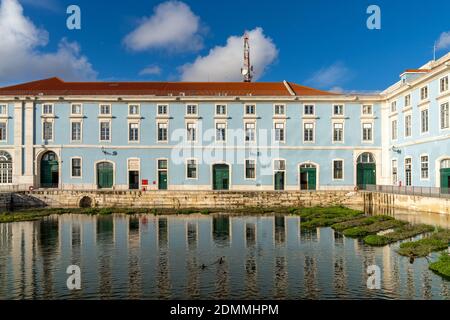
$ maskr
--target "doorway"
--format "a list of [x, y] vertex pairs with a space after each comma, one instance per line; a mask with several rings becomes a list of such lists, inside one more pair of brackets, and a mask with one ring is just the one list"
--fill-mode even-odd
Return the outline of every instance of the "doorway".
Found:
[[315, 165], [311, 164], [304, 164], [300, 166], [300, 189], [303, 190], [315, 190], [317, 189], [316, 184], [317, 186], [317, 169]]
[[40, 164], [40, 186], [43, 188], [57, 188], [59, 184], [59, 163], [57, 157], [55, 153], [51, 151], [44, 153], [41, 159]]
[[226, 164], [217, 164], [213, 165], [213, 190], [229, 190], [229, 166]]
[[372, 153], [367, 153], [367, 152], [360, 155], [357, 160], [357, 186], [364, 189], [368, 185], [376, 185], [376, 166], [375, 159]]
[[114, 173], [113, 164], [109, 162], [101, 162], [97, 164], [97, 187], [100, 189], [108, 189], [112, 188], [114, 183], [113, 179]]

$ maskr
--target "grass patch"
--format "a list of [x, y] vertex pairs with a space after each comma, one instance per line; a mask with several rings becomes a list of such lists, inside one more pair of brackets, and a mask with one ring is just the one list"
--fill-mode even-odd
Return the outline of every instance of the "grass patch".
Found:
[[399, 226], [395, 228], [392, 232], [382, 235], [369, 235], [365, 236], [364, 241], [365, 244], [373, 246], [383, 246], [395, 242], [410, 238], [418, 235], [424, 233], [433, 231], [434, 227], [428, 225], [420, 224], [416, 225], [412, 225], [404, 223], [404, 225]]
[[372, 224], [372, 223], [390, 220], [393, 220], [393, 218], [388, 216], [380, 215], [382, 216], [375, 216], [360, 218], [334, 224], [331, 226], [334, 230], [338, 232], [342, 232], [347, 229], [349, 229], [355, 227], [363, 226]]
[[301, 217], [301, 229], [313, 229], [319, 227], [328, 227], [332, 225], [346, 221], [355, 219], [364, 214], [360, 211], [354, 210], [348, 208], [342, 207], [314, 207], [310, 208], [300, 208], [295, 211], [292, 211]]
[[450, 255], [447, 253], [443, 253], [436, 262], [430, 263], [429, 268], [429, 269], [438, 274], [447, 278], [448, 279], [450, 279]]
[[364, 238], [364, 243], [371, 246], [383, 246], [389, 244], [390, 239], [385, 236], [375, 235], [369, 235]]
[[450, 230], [439, 230], [429, 236], [429, 237], [415, 241], [402, 243], [398, 252], [399, 254], [404, 256], [423, 257], [428, 256], [432, 252], [444, 250], [448, 248], [450, 241]]
[[355, 238], [361, 238], [365, 237], [369, 235], [373, 235], [381, 231], [400, 227], [406, 224], [405, 222], [393, 219], [387, 219], [389, 220], [374, 222], [368, 225], [355, 227], [344, 230], [343, 233], [345, 236]]

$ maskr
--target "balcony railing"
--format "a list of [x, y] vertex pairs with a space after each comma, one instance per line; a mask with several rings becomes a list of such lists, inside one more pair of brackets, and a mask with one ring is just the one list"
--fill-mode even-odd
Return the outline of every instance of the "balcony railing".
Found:
[[365, 185], [360, 187], [361, 190], [376, 192], [388, 193], [397, 194], [418, 196], [422, 196], [440, 198], [450, 198], [450, 188], [427, 187], [409, 186], [400, 186], [378, 185]]

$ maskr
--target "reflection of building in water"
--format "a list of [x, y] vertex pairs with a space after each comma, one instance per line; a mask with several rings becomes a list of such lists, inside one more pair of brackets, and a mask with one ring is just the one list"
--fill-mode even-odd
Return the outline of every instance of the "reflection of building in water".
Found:
[[54, 286], [53, 279], [53, 274], [52, 265], [54, 261], [55, 257], [58, 253], [59, 233], [59, 218], [48, 218], [39, 222], [39, 241], [40, 253], [42, 260], [42, 275], [43, 297], [46, 298], [51, 298], [53, 293]]
[[[12, 224], [8, 223], [0, 223], [0, 257], [6, 257], [10, 256], [11, 238], [12, 234], [11, 229]], [[7, 265], [6, 261], [0, 261], [0, 300], [5, 299], [8, 291], [7, 272]]]
[[215, 295], [215, 299], [225, 299], [229, 297], [229, 267], [228, 260], [226, 259], [221, 263], [217, 263], [215, 264], [216, 268], [216, 272]]
[[333, 240], [335, 245], [343, 245], [344, 243], [344, 236], [340, 233], [333, 230], [332, 229]]
[[305, 242], [316, 242], [318, 241], [317, 228], [312, 228], [314, 229], [303, 229], [301, 235], [301, 239]]
[[275, 216], [274, 219], [274, 232], [275, 242], [277, 245], [281, 245], [285, 243], [286, 237], [285, 218], [284, 216]]
[[413, 299], [415, 295], [415, 291], [414, 274], [414, 270], [412, 266], [410, 265], [409, 264], [406, 268], [406, 295], [407, 299]]
[[141, 293], [141, 285], [142, 281], [140, 267], [140, 222], [139, 217], [134, 216], [129, 219], [129, 240], [129, 252], [128, 263], [129, 285], [130, 293], [129, 291], [130, 298], [139, 298]]
[[186, 276], [187, 280], [186, 287], [186, 296], [190, 299], [198, 299], [200, 295], [199, 286], [199, 275], [200, 269], [198, 264], [196, 251], [198, 243], [198, 221], [191, 221], [187, 220], [185, 223], [187, 248], [188, 252], [186, 258], [186, 270], [187, 274]]
[[345, 271], [345, 261], [343, 256], [336, 256], [334, 253], [333, 257], [334, 267], [334, 275], [333, 282], [334, 288], [336, 295], [338, 298], [342, 298], [346, 295], [347, 291], [347, 275]]
[[197, 222], [193, 222], [187, 221], [186, 226], [186, 238], [187, 244], [189, 249], [193, 249], [197, 247], [198, 235], [198, 224]]
[[170, 297], [171, 293], [171, 288], [169, 268], [169, 263], [168, 240], [169, 236], [168, 235], [168, 221], [167, 217], [158, 217], [158, 241], [159, 259], [157, 269], [157, 277], [156, 281], [160, 299], [166, 299]]
[[254, 223], [246, 223], [245, 226], [245, 235], [246, 247], [252, 247], [256, 245], [256, 239], [257, 235], [256, 230], [256, 224]]
[[317, 299], [319, 295], [319, 289], [317, 286], [317, 272], [318, 274], [317, 266], [317, 262], [315, 257], [311, 257], [305, 254], [304, 263], [304, 280], [305, 294], [306, 298], [311, 299]]
[[13, 284], [13, 291], [15, 292], [16, 296], [22, 299], [28, 298], [29, 299], [33, 297], [34, 285], [34, 262], [37, 243], [37, 239], [39, 231], [37, 227], [39, 223], [38, 221], [32, 222], [11, 223], [11, 238], [10, 257], [12, 257], [12, 268], [13, 276], [11, 277], [14, 281], [8, 281]]
[[228, 216], [222, 215], [217, 215], [212, 218], [213, 230], [212, 229], [213, 235], [213, 241], [220, 245], [229, 245], [229, 244], [231, 240], [230, 223], [230, 219]]
[[392, 280], [393, 274], [391, 256], [391, 250], [390, 246], [384, 246], [382, 249], [382, 262], [383, 260], [382, 277], [383, 289], [392, 291], [394, 289], [392, 285]]
[[275, 276], [274, 283], [275, 287], [274, 298], [277, 299], [282, 299], [287, 297], [288, 278], [287, 265], [286, 257], [284, 256], [280, 256], [275, 258]]
[[98, 250], [99, 254], [98, 261], [99, 265], [98, 269], [99, 279], [99, 286], [100, 296], [103, 298], [107, 298], [111, 297], [112, 293], [112, 274], [111, 255], [106, 252], [110, 251], [106, 248], [113, 242], [114, 232], [114, 220], [112, 216], [98, 216], [96, 223], [96, 233]]

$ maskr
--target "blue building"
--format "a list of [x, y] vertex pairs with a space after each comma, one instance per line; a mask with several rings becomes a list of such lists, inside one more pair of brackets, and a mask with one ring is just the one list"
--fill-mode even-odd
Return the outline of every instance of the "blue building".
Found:
[[449, 76], [450, 58], [449, 54], [416, 70], [408, 70], [401, 75], [400, 81], [379, 94], [339, 94], [322, 91], [287, 82], [272, 83], [68, 82], [54, 78], [0, 88], [0, 189], [26, 190], [33, 188], [140, 190], [311, 190], [353, 189], [367, 184], [448, 187], [450, 180]]

